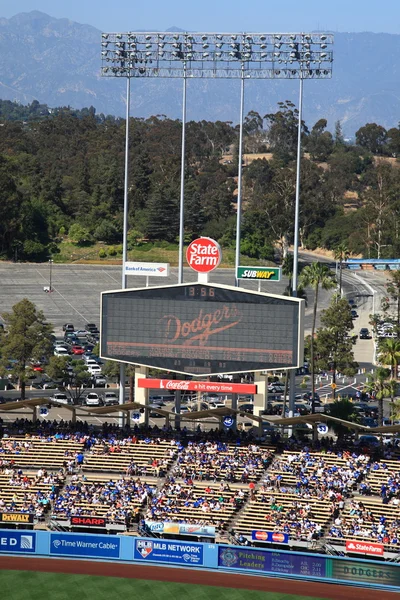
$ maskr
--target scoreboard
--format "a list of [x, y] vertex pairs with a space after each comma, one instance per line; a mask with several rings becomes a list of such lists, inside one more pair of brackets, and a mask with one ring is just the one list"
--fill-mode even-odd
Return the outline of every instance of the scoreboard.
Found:
[[223, 285], [194, 283], [168, 286], [103, 292], [101, 302], [101, 358], [163, 369], [195, 376], [274, 369], [294, 368], [303, 364], [303, 328], [304, 300], [254, 292]]

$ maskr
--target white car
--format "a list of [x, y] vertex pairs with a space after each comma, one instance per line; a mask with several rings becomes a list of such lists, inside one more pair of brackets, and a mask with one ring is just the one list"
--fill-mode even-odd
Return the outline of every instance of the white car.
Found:
[[92, 375], [100, 375], [101, 373], [101, 367], [96, 363], [97, 364], [93, 364], [87, 365], [87, 368], [88, 372]]
[[89, 392], [91, 393], [88, 393], [85, 399], [85, 402], [86, 406], [100, 406], [102, 405], [102, 401], [100, 397], [97, 393], [93, 392]]
[[50, 397], [50, 400], [52, 400], [58, 403], [63, 404], [69, 404], [70, 402], [70, 400], [66, 393], [59, 392]]
[[54, 356], [61, 357], [69, 357], [69, 354], [66, 348], [62, 347], [56, 347], [54, 350]]

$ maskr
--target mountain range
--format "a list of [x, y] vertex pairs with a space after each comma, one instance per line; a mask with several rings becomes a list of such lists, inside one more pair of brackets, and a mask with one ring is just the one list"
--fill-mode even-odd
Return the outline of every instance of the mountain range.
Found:
[[[98, 113], [125, 116], [125, 80], [100, 77], [101, 32], [92, 26], [80, 24], [66, 19], [57, 19], [38, 11], [18, 14], [10, 19], [0, 18], [0, 97], [26, 104], [35, 99], [52, 107], [68, 105], [75, 108], [94, 106]], [[335, 121], [340, 120], [345, 134], [351, 137], [357, 129], [369, 122], [375, 122], [387, 128], [397, 126], [400, 116], [400, 35], [380, 33], [335, 33], [333, 76], [331, 80], [306, 81], [304, 87], [304, 118], [310, 127], [320, 118], [327, 118], [329, 129], [333, 130]], [[202, 80], [188, 81], [187, 120], [218, 120], [239, 122], [239, 82], [230, 80]], [[165, 79], [141, 79], [132, 81], [132, 115], [145, 118], [152, 115], [163, 114], [171, 118], [180, 118], [182, 108], [182, 84], [179, 80]], [[277, 102], [288, 99], [298, 103], [298, 81], [263, 80], [246, 82], [245, 99], [245, 113], [254, 109], [262, 115], [276, 111]]]

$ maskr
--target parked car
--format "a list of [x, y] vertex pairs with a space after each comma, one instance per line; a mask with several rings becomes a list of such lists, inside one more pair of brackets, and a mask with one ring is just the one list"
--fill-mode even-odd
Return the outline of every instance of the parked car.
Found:
[[63, 347], [56, 347], [54, 350], [54, 356], [61, 357], [69, 357], [69, 354], [67, 350]]
[[91, 364], [87, 365], [87, 369], [91, 375], [100, 375], [101, 373], [101, 368], [97, 363], [95, 364]]
[[70, 399], [67, 395], [66, 393], [60, 392], [56, 392], [58, 393], [54, 393], [53, 396], [50, 397], [50, 400], [52, 400], [61, 404], [69, 404], [71, 403]]
[[93, 382], [96, 388], [97, 387], [101, 387], [106, 386], [107, 382], [107, 378], [102, 375], [98, 375], [93, 377]]
[[106, 391], [103, 397], [104, 403], [106, 406], [111, 405], [116, 405], [119, 403], [119, 399], [116, 393], [117, 392], [110, 391]]
[[268, 393], [283, 393], [284, 391], [284, 386], [283, 384], [279, 382], [275, 382], [268, 385]]
[[353, 320], [357, 318], [358, 318], [359, 315], [358, 314], [356, 310], [351, 310], [351, 317]]
[[212, 409], [221, 408], [225, 408], [225, 404], [221, 402], [210, 402], [209, 404], [209, 408]]
[[202, 399], [207, 402], [218, 402], [219, 398], [219, 395], [216, 393], [205, 393], [204, 395], [203, 393]]
[[253, 414], [254, 406], [254, 405], [249, 403], [247, 404], [243, 404], [239, 406], [239, 410], [244, 412], [246, 413]]
[[80, 345], [73, 345], [71, 349], [71, 351], [74, 355], [78, 355], [82, 356], [83, 355], [85, 351], [83, 347]]
[[93, 330], [98, 330], [97, 325], [94, 323], [87, 323], [85, 327], [86, 330], [90, 332]]
[[368, 328], [361, 328], [359, 334], [359, 339], [370, 339], [370, 333]]
[[67, 323], [63, 325], [63, 331], [66, 332], [74, 332], [75, 330], [74, 325], [71, 323]]
[[98, 394], [94, 392], [90, 392], [86, 395], [85, 402], [86, 406], [100, 406], [103, 404], [102, 400]]

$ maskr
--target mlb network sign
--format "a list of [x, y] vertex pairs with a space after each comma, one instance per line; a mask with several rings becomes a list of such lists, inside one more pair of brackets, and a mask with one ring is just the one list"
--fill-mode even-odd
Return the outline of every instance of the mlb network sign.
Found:
[[34, 553], [36, 549], [36, 533], [11, 532], [1, 531], [0, 536], [0, 552], [9, 553]]
[[176, 564], [192, 566], [199, 566], [203, 565], [203, 545], [195, 543], [175, 542], [170, 542], [166, 540], [147, 540], [139, 539], [135, 540], [134, 559], [149, 562], [166, 562], [172, 564]]
[[138, 275], [148, 277], [152, 276], [163, 277], [169, 277], [169, 263], [161, 263], [139, 262], [125, 262], [125, 275]]

